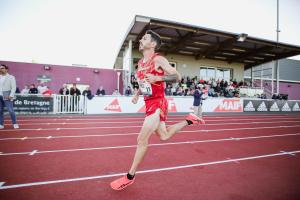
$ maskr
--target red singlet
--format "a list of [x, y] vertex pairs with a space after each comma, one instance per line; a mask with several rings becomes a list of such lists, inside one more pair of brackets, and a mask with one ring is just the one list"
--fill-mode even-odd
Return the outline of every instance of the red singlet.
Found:
[[[144, 96], [144, 98], [146, 109], [146, 116], [148, 116], [154, 113], [157, 109], [161, 109], [160, 116], [160, 120], [162, 121], [166, 121], [166, 118], [168, 110], [168, 103], [165, 97], [164, 88], [165, 90], [165, 84], [163, 81], [159, 81], [151, 84], [152, 91], [152, 95], [150, 96]], [[144, 79], [145, 78], [145, 74], [151, 74], [157, 76], [164, 76], [164, 71], [160, 72], [156, 70], [155, 71], [155, 66], [154, 57], [159, 56], [156, 52], [147, 62], [143, 63], [143, 59], [141, 59], [138, 63], [137, 76], [139, 80], [139, 81]]]

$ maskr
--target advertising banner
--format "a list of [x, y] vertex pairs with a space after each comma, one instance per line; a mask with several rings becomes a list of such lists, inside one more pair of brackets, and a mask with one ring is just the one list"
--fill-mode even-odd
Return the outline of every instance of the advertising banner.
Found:
[[46, 96], [26, 95], [16, 95], [16, 99], [14, 101], [14, 110], [16, 113], [25, 114], [45, 114], [52, 113], [53, 111], [53, 97]]

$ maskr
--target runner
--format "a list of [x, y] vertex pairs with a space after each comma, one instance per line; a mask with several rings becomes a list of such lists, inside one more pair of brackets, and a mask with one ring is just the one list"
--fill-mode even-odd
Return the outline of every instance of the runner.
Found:
[[132, 184], [135, 179], [135, 174], [139, 165], [142, 161], [146, 153], [150, 136], [154, 133], [158, 134], [161, 140], [167, 140], [187, 125], [196, 124], [205, 124], [204, 120], [193, 114], [189, 114], [184, 120], [167, 128], [165, 123], [168, 110], [168, 104], [164, 94], [165, 82], [176, 82], [181, 80], [181, 76], [169, 63], [167, 59], [154, 52], [161, 46], [161, 40], [158, 34], [150, 30], [149, 29], [140, 41], [139, 49], [143, 54], [143, 58], [138, 62], [137, 74], [139, 86], [139, 89], [131, 101], [136, 105], [140, 94], [143, 95], [146, 107], [146, 116], [144, 122], [137, 139], [137, 147], [131, 167], [128, 174], [110, 183], [113, 190], [121, 190]]

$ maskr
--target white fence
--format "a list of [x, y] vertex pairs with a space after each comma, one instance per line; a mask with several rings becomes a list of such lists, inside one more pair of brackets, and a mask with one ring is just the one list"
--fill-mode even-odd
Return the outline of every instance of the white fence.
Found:
[[81, 96], [62, 95], [54, 95], [54, 114], [61, 114], [72, 113], [85, 114], [86, 102], [86, 97], [81, 95]]

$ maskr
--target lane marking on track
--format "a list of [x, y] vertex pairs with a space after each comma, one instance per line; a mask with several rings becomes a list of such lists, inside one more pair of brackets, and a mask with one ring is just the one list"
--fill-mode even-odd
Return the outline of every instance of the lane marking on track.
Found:
[[[231, 141], [242, 140], [250, 140], [254, 139], [271, 138], [279, 137], [296, 136], [300, 135], [300, 133], [295, 133], [293, 134], [281, 134], [273, 135], [255, 136], [249, 137], [229, 138], [218, 139], [208, 140], [196, 140], [180, 142], [159, 143], [157, 143], [149, 144], [148, 147], [157, 146], [166, 146], [173, 145], [190, 144], [203, 143], [216, 142]], [[132, 148], [136, 148], [136, 143], [135, 145], [115, 146], [102, 147], [88, 148], [71, 149], [55, 150], [50, 150], [40, 151], [34, 150], [36, 155], [37, 154], [53, 153], [68, 152], [84, 151], [99, 150], [104, 150], [117, 149]], [[32, 152], [16, 152], [14, 153], [4, 153], [0, 154], [0, 156], [22, 155], [32, 154]]]
[[[11, 131], [9, 132], [27, 131], [42, 131], [57, 130], [55, 131], [62, 130], [82, 130], [101, 129], [115, 129], [134, 128], [141, 128], [142, 126], [140, 125], [138, 126], [108, 126], [102, 127], [104, 126], [88, 127], [76, 127], [52, 128], [43, 128], [35, 129], [31, 128], [27, 129], [13, 129], [5, 130], [6, 132]], [[203, 126], [214, 126], [219, 125], [217, 126], [232, 125], [254, 124], [250, 122], [246, 122], [248, 123], [224, 123], [208, 124], [200, 125]], [[272, 124], [288, 122], [300, 122], [300, 121], [283, 121], [277, 122], [271, 121], [273, 122], [258, 122], [261, 124]], [[284, 126], [282, 125], [278, 127], [286, 128], [291, 126]], [[4, 130], [0, 130], [1, 133]], [[170, 125], [172, 125], [171, 123]]]
[[[248, 130], [269, 129], [286, 128], [300, 127], [300, 125], [293, 125], [289, 126], [283, 126], [285, 127], [280, 126], [262, 127], [247, 127], [243, 128], [227, 129], [208, 129], [202, 130], [204, 129], [198, 130], [181, 131], [178, 133], [189, 133], [202, 132], [206, 133], [211, 132], [233, 131]], [[137, 135], [140, 133], [136, 132], [134, 133], [119, 133], [107, 134], [103, 134], [83, 135], [72, 135], [52, 136], [53, 139], [68, 138], [74, 138], [93, 137], [105, 137], [120, 136], [124, 136]], [[49, 136], [43, 136], [29, 137], [28, 135], [27, 140], [32, 139], [48, 139]], [[14, 137], [16, 138], [0, 138], [0, 141], [13, 140], [19, 140], [22, 138], [18, 137]]]
[[[300, 149], [295, 151], [285, 152], [271, 154], [267, 154], [255, 156], [237, 158], [233, 159], [227, 159], [223, 160], [204, 163], [199, 163], [188, 165], [182, 165], [170, 167], [145, 170], [137, 171], [136, 174], [154, 173], [156, 172], [169, 171], [182, 169], [195, 168], [193, 167], [207, 166], [221, 164], [236, 162], [243, 161], [259, 159], [272, 157], [281, 156], [300, 153]], [[97, 176], [82, 177], [78, 178], [66, 179], [47, 181], [35, 182], [19, 184], [3, 186], [4, 185], [0, 186], [0, 190], [28, 187], [53, 184], [62, 183], [81, 181], [110, 178], [118, 176], [122, 176], [126, 174], [125, 172], [121, 173], [109, 174]]]
[[21, 140], [24, 140], [28, 138], [29, 137], [25, 137], [21, 138]]
[[[296, 115], [283, 114], [277, 115], [279, 114], [268, 114], [250, 115], [252, 114], [246, 115], [245, 114], [241, 115], [236, 114], [234, 115], [220, 115], [216, 116], [208, 115], [204, 115], [204, 117], [208, 119], [208, 118], [212, 119], [216, 118], [225, 118], [223, 119], [237, 118], [241, 119], [242, 118], [250, 118], [248, 117], [255, 118], [264, 118], [268, 117], [275, 118], [286, 117], [295, 118], [299, 118], [299, 115], [295, 114]], [[63, 117], [64, 120], [112, 120], [119, 119], [117, 120], [128, 119], [130, 120], [135, 119], [144, 119], [144, 115], [130, 117], [125, 115], [124, 116], [100, 116], [96, 118], [94, 117], [88, 117], [82, 116], [77, 118], [71, 117], [72, 118]], [[58, 119], [60, 120], [63, 118], [59, 117], [51, 117], [35, 118], [31, 118], [28, 117], [24, 118], [18, 118], [18, 121], [33, 121], [31, 120], [39, 121], [43, 121], [43, 120], [47, 121], [52, 120], [57, 121]], [[181, 114], [183, 115], [169, 115], [168, 119], [169, 118], [179, 118], [185, 116], [185, 114]], [[9, 118], [4, 118], [7, 119]]]
[[[129, 120], [131, 121], [118, 121], [114, 120], [108, 121], [104, 121], [88, 122], [90, 121], [84, 122], [63, 122], [45, 123], [28, 123], [18, 124], [21, 126], [32, 126], [51, 125], [64, 125], [83, 124], [122, 124], [143, 123], [143, 119], [142, 119], [138, 121]], [[255, 124], [260, 123], [268, 123], [264, 121], [260, 122], [257, 122], [253, 120], [257, 120], [257, 119], [226, 119], [226, 121], [254, 121], [255, 122], [248, 122], [251, 123]], [[275, 118], [276, 119], [279, 121], [275, 121], [276, 122], [283, 122], [279, 120], [297, 120], [295, 121], [290, 121], [293, 122], [300, 122], [300, 119], [288, 118]], [[216, 120], [205, 119], [206, 122], [220, 122], [224, 121], [224, 119]], [[173, 121], [169, 119], [167, 122], [169, 123], [172, 122], [178, 122], [182, 120], [183, 119], [177, 119], [174, 121], [173, 119]], [[274, 119], [272, 118], [264, 118], [259, 120], [273, 120], [270, 122], [274, 122], [274, 121]], [[235, 123], [238, 124], [240, 123]]]
[[288, 153], [287, 154], [292, 156], [296, 156], [296, 154], [291, 153], [284, 151], [280, 151], [280, 152], [284, 153]]
[[47, 139], [51, 139], [52, 137], [53, 136], [48, 136]]
[[[233, 161], [234, 163], [239, 164], [241, 163], [238, 161]], [[230, 158], [225, 158], [228, 160], [233, 160]]]
[[30, 153], [28, 154], [31, 156], [37, 153], [38, 151], [39, 150], [34, 150]]

